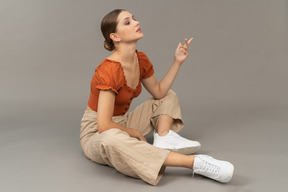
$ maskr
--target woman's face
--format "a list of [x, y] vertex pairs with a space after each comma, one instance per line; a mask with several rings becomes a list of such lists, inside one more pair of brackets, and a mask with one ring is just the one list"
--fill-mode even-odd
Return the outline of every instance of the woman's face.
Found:
[[134, 16], [130, 13], [126, 11], [122, 11], [119, 15], [117, 20], [118, 22], [117, 28], [116, 29], [116, 33], [120, 40], [120, 42], [130, 42], [138, 40], [144, 37], [144, 35], [141, 30], [140, 27], [139, 22], [135, 20]]

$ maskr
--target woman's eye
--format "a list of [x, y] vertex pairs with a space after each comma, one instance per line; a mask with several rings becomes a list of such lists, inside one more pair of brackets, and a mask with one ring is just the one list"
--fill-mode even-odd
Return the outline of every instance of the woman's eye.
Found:
[[130, 24], [129, 20], [128, 22], [125, 22], [125, 25], [129, 25]]

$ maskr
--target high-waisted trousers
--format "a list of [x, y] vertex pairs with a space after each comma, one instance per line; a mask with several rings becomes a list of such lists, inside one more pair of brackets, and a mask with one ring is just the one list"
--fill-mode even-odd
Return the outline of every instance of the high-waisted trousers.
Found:
[[[157, 185], [164, 173], [165, 169], [163, 165], [170, 152], [170, 151], [158, 148], [144, 141], [140, 141], [136, 138], [130, 137], [128, 133], [116, 128], [111, 128], [99, 134], [97, 127], [97, 112], [90, 110], [86, 110], [81, 121], [80, 139], [82, 148], [86, 157], [91, 160], [99, 164], [108, 165], [114, 168], [125, 175], [140, 179], [152, 185]], [[181, 111], [176, 93], [170, 89], [166, 96], [160, 100], [156, 100], [152, 98], [148, 99], [132, 111], [122, 116], [113, 116], [112, 119], [114, 122], [126, 127], [133, 128], [139, 130], [144, 136], [148, 134], [156, 128], [158, 123], [158, 119], [160, 115], [168, 115], [174, 119], [171, 129], [176, 132], [180, 131], [184, 125], [182, 119]]]

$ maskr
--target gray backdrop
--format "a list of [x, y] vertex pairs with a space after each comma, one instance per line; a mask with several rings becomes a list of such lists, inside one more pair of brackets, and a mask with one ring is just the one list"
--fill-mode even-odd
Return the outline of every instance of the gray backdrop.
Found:
[[[286, 179], [288, 154], [287, 150], [288, 102], [288, 36], [288, 1], [282, 0], [199, 0], [155, 1], [125, 0], [121, 1], [69, 0], [0, 0], [0, 155], [0, 191], [155, 191], [195, 190], [206, 191], [267, 191], [284, 189]], [[177, 44], [185, 38], [194, 37], [190, 47], [190, 56], [183, 65], [172, 87], [177, 92], [183, 112], [185, 127], [180, 133], [188, 138], [200, 141], [203, 146], [200, 152], [230, 161], [235, 164], [235, 174], [231, 183], [224, 185], [199, 176], [191, 177], [191, 171], [180, 168], [168, 168], [164, 177], [157, 187], [153, 187], [139, 180], [129, 178], [108, 167], [95, 164], [84, 157], [79, 144], [80, 121], [89, 96], [90, 82], [95, 68], [110, 53], [103, 48], [103, 39], [100, 29], [100, 22], [104, 15], [115, 8], [123, 8], [131, 12], [139, 21], [145, 37], [138, 42], [138, 50], [145, 52], [154, 65], [156, 78], [160, 81], [171, 65]], [[144, 89], [141, 96], [134, 101], [132, 108], [145, 100], [149, 96]], [[153, 139], [148, 135], [149, 142]]]

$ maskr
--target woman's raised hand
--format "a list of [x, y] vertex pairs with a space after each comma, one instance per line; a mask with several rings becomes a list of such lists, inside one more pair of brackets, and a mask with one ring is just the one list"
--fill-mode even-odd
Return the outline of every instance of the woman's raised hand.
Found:
[[186, 59], [189, 55], [188, 49], [189, 45], [194, 38], [193, 37], [188, 40], [187, 41], [187, 37], [185, 40], [185, 45], [182, 45], [181, 41], [180, 43], [179, 43], [177, 48], [175, 52], [175, 61], [179, 63], [180, 64], [182, 64]]

